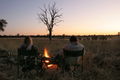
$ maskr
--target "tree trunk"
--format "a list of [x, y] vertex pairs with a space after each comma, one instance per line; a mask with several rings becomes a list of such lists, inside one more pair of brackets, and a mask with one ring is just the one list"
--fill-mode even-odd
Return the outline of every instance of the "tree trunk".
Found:
[[50, 28], [49, 31], [49, 40], [52, 40], [52, 28]]

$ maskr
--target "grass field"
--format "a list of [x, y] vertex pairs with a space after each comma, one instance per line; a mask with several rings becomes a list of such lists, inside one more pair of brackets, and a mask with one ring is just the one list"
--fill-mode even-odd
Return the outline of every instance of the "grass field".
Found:
[[[47, 77], [46, 78], [44, 74], [40, 79], [37, 80], [120, 80], [120, 39], [115, 39], [111, 40], [83, 40], [79, 42], [81, 43], [85, 46], [86, 52], [84, 56], [84, 71], [81, 73], [79, 70], [75, 72], [75, 77], [72, 77], [66, 74], [67, 75], [63, 77], [62, 74], [56, 72], [52, 74], [52, 72], [51, 71], [49, 75], [49, 72], [46, 73]], [[43, 49], [46, 48], [47, 48], [50, 54], [53, 55], [54, 55], [62, 49], [69, 41], [68, 39], [54, 39], [50, 42], [48, 39], [42, 38], [33, 38], [33, 41], [34, 45], [38, 47], [40, 53], [43, 53]], [[22, 38], [0, 38], [0, 50], [4, 50], [12, 52], [13, 52], [15, 56], [17, 53], [17, 48], [22, 44], [23, 40]], [[15, 75], [16, 74], [15, 69], [8, 69], [8, 66], [4, 66], [2, 63], [0, 66], [0, 75], [1, 79], [0, 80], [9, 80], [13, 80]], [[3, 76], [3, 79], [2, 78]]]

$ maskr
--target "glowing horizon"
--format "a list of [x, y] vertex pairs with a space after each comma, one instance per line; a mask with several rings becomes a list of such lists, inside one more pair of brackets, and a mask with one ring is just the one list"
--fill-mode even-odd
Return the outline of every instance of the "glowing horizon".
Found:
[[[61, 19], [64, 21], [55, 26], [53, 30], [53, 35], [63, 35], [61, 34], [70, 35], [110, 35], [114, 35], [120, 32], [120, 4], [119, 6], [120, 0], [75, 0], [77, 1], [69, 0], [52, 0], [56, 2], [57, 6], [57, 8], [62, 8], [61, 13], [63, 13], [63, 17]], [[46, 26], [40, 22], [38, 18], [37, 13], [39, 13], [39, 7], [43, 7], [44, 4], [47, 4], [53, 2], [50, 0], [27, 0], [11, 0], [13, 1], [7, 0], [2, 0], [0, 3], [0, 9], [1, 11], [0, 18], [6, 19], [8, 23], [7, 27], [6, 27], [4, 32], [0, 32], [1, 35], [15, 35], [19, 33], [21, 35], [44, 35], [48, 34], [48, 32]]]

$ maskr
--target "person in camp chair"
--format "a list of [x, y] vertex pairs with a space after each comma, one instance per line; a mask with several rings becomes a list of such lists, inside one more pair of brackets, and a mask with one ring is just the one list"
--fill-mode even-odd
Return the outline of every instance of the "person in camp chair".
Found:
[[[64, 57], [66, 66], [66, 69], [70, 70], [70, 66], [73, 66], [79, 64], [80, 58], [80, 54], [78, 53], [82, 53], [83, 56], [84, 52], [84, 45], [83, 45], [80, 43], [78, 41], [76, 36], [71, 36], [69, 40], [69, 42], [63, 49], [63, 51], [64, 55], [63, 53]], [[68, 54], [65, 54], [66, 53]]]
[[35, 63], [37, 62], [35, 62], [37, 58], [38, 54], [38, 50], [33, 44], [31, 37], [27, 36], [26, 36], [23, 43], [20, 47], [19, 49], [18, 47], [18, 53], [19, 61], [19, 65], [23, 66], [22, 67], [22, 71], [25, 72], [29, 70], [30, 70], [34, 69], [36, 64]]

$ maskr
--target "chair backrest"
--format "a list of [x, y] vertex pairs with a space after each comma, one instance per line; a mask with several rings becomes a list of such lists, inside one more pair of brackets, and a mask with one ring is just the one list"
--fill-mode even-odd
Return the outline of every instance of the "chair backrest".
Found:
[[19, 48], [21, 49], [18, 49], [18, 55], [27, 56], [37, 56], [38, 54], [37, 50], [33, 48], [32, 50], [27, 50], [23, 48]]
[[70, 50], [72, 51], [63, 49], [64, 55], [66, 57], [76, 57], [83, 56], [84, 53], [84, 49], [78, 51], [74, 51]]

